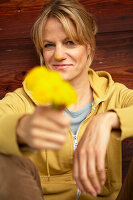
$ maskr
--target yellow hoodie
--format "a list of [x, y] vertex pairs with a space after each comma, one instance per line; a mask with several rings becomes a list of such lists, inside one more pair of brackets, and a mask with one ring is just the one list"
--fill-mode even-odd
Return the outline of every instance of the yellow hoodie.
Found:
[[80, 126], [78, 131], [76, 140], [79, 141], [83, 134], [85, 129], [89, 122], [93, 117], [95, 115], [106, 111], [113, 110], [117, 113], [120, 119], [121, 126], [121, 130], [112, 130], [108, 147], [106, 157], [105, 168], [106, 166], [106, 173], [107, 179], [105, 184], [102, 188], [102, 192], [96, 197], [92, 197], [92, 196], [88, 194], [86, 195], [80, 194], [78, 198], [78, 192], [77, 187], [72, 177], [72, 167], [74, 147], [74, 143], [72, 134], [70, 130], [68, 132], [67, 141], [64, 145], [61, 150], [57, 151], [41, 151], [33, 153], [30, 148], [20, 148], [16, 141], [16, 126], [20, 117], [27, 113], [33, 113], [36, 105], [28, 96], [27, 92], [22, 88], [20, 88], [11, 93], [8, 93], [0, 102], [0, 152], [7, 154], [14, 154], [29, 157], [34, 162], [37, 167], [39, 171], [41, 182], [45, 200], [96, 200], [115, 200], [117, 196], [121, 186], [121, 167], [122, 163], [121, 156], [121, 140], [133, 136], [133, 125], [132, 121], [133, 117], [133, 90], [128, 89], [123, 85], [119, 83], [114, 83], [110, 75], [106, 72], [101, 71], [95, 72], [91, 69], [89, 69], [89, 79], [93, 92], [94, 103], [91, 111], [87, 117]]

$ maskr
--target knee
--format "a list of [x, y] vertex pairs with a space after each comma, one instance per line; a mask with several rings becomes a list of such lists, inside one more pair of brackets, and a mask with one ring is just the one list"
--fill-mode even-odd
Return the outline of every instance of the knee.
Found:
[[6, 155], [2, 154], [0, 154], [0, 185], [3, 181], [4, 183], [7, 179], [7, 177], [10, 178], [10, 176], [13, 176], [13, 170], [12, 172], [13, 169], [16, 170], [13, 168], [11, 156]]
[[11, 159], [12, 157], [7, 155], [1, 154], [0, 155], [0, 186], [1, 184], [0, 191], [0, 199], [8, 199], [8, 194], [10, 193], [10, 189], [11, 189], [14, 183], [14, 179], [13, 181], [15, 174], [15, 166], [13, 167], [12, 159]]
[[11, 194], [13, 198], [16, 194], [16, 192], [20, 192], [22, 189], [21, 184], [22, 186], [21, 181], [23, 181], [23, 177], [26, 176], [26, 171], [27, 173], [26, 166], [28, 159], [22, 158], [18, 156], [12, 155], [8, 155], [0, 154], [0, 190], [0, 199], [5, 200], [10, 199], [10, 196]]
[[[43, 198], [40, 181], [39, 177], [38, 172], [34, 164], [27, 158], [22, 158], [24, 157], [6, 155], [0, 154], [0, 199], [5, 200], [11, 199], [15, 200], [22, 199], [20, 200], [42, 199], [44, 199]], [[20, 194], [21, 194], [21, 198], [20, 199]]]

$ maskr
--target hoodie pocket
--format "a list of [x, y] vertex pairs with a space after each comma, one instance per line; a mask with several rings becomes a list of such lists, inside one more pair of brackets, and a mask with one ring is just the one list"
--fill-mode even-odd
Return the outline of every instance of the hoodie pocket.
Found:
[[46, 197], [46, 200], [49, 199], [59, 200], [61, 199], [65, 200], [70, 199], [74, 199], [76, 200], [76, 186], [74, 182], [72, 177], [72, 173], [70, 172], [66, 172], [68, 173], [57, 175], [50, 175], [50, 177], [42, 176], [40, 176], [44, 198]]
[[102, 186], [101, 191], [101, 192], [98, 196], [100, 197], [109, 196], [110, 193], [111, 195], [112, 190], [111, 192], [111, 187], [110, 176], [109, 171], [106, 167], [105, 172], [106, 170], [106, 181], [104, 185]]

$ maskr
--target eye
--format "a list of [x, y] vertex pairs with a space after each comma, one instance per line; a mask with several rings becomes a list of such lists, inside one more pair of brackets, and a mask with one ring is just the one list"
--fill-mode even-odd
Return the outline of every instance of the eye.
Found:
[[50, 43], [46, 44], [45, 43], [44, 48], [50, 48], [54, 47], [54, 44]]
[[74, 42], [70, 40], [71, 41], [67, 41], [66, 44], [69, 45], [74, 45]]

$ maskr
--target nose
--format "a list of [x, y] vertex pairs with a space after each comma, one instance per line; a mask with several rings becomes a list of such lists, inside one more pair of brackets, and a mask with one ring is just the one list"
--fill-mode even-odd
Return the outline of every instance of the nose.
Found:
[[54, 56], [57, 61], [60, 61], [65, 59], [65, 54], [64, 49], [62, 45], [57, 45], [55, 49], [55, 51]]

